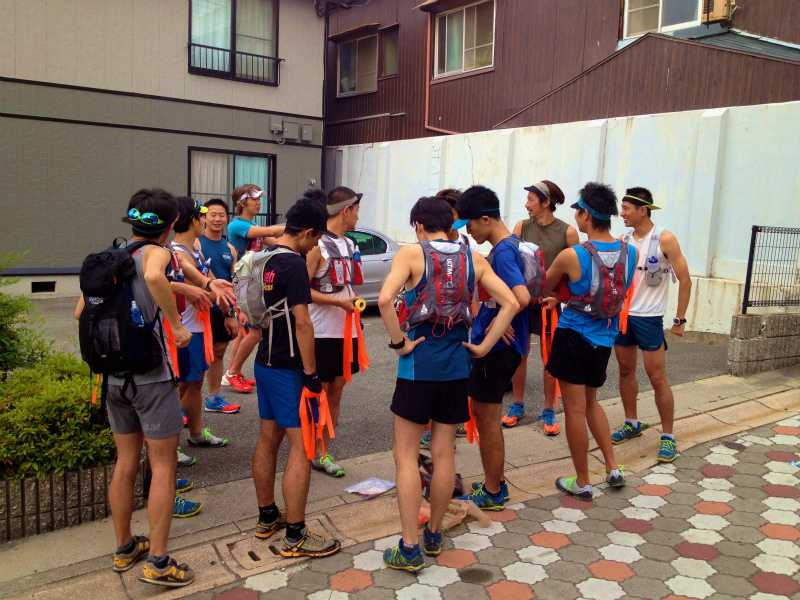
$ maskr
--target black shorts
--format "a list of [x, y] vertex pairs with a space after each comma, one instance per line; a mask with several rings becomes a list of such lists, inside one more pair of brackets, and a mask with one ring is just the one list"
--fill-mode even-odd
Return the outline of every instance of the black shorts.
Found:
[[221, 310], [212, 310], [210, 312], [210, 319], [213, 343], [230, 342], [233, 338], [227, 331], [224, 325], [225, 315]]
[[596, 388], [600, 387], [605, 383], [607, 375], [606, 371], [612, 348], [603, 346], [592, 347], [578, 332], [571, 329], [557, 328], [546, 367], [546, 369], [554, 378], [568, 383]]
[[[542, 333], [542, 310], [541, 305], [529, 305], [529, 330], [531, 334], [541, 337]], [[553, 312], [548, 310], [547, 334], [550, 335], [553, 330]], [[558, 317], [560, 317], [562, 313], [561, 304], [557, 304], [556, 309]]]
[[[344, 342], [343, 338], [315, 338], [315, 352], [317, 372], [322, 382], [332, 382], [336, 377], [340, 377], [344, 375], [343, 367], [344, 363]], [[353, 354], [353, 361], [351, 364], [351, 372], [354, 374], [359, 372], [358, 355], [358, 343], [357, 338], [352, 338]]]
[[513, 376], [521, 362], [522, 358], [518, 351], [511, 346], [507, 346], [499, 350], [490, 353], [482, 358], [472, 359], [472, 369], [469, 379], [469, 394], [475, 401], [485, 403], [501, 404], [506, 390]]
[[392, 413], [402, 418], [417, 424], [424, 425], [431, 420], [444, 424], [460, 424], [470, 420], [468, 398], [468, 379], [462, 379], [447, 381], [420, 381], [397, 378], [391, 408]]

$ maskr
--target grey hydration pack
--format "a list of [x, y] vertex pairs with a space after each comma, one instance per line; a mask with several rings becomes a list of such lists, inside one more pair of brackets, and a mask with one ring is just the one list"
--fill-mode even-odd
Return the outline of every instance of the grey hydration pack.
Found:
[[324, 248], [328, 256], [328, 267], [322, 277], [314, 277], [311, 281], [312, 287], [323, 294], [329, 294], [341, 292], [345, 287], [363, 284], [360, 265], [354, 258], [354, 253], [347, 239], [344, 240], [347, 250], [347, 255], [343, 256], [338, 247], [328, 236], [323, 235], [319, 243]]
[[239, 310], [246, 316], [250, 325], [268, 331], [268, 367], [271, 360], [272, 334], [271, 324], [274, 319], [285, 316], [289, 333], [290, 356], [294, 358], [295, 352], [291, 324], [290, 312], [292, 312], [285, 297], [271, 305], [267, 306], [264, 300], [264, 273], [266, 266], [270, 259], [279, 254], [295, 254], [290, 249], [278, 246], [272, 250], [258, 252], [248, 251], [234, 266], [233, 284]]
[[[532, 300], [537, 299], [541, 296], [545, 286], [546, 278], [546, 272], [544, 264], [544, 256], [542, 251], [536, 244], [513, 237], [506, 238], [506, 240], [514, 244], [521, 256], [524, 270], [523, 275], [526, 286], [530, 293]], [[497, 308], [497, 302], [487, 294], [484, 290], [480, 290], [479, 297], [487, 307], [493, 309]], [[494, 249], [488, 255], [487, 260], [492, 264]]]
[[592, 318], [599, 319], [610, 319], [618, 315], [623, 307], [628, 287], [628, 270], [629, 248], [628, 243], [620, 243], [620, 249], [613, 251], [599, 251], [593, 243], [587, 241], [579, 245], [590, 255], [592, 264], [592, 272], [590, 290], [586, 293], [580, 296], [571, 295], [566, 304], [566, 308]]
[[420, 240], [425, 259], [426, 283], [418, 290], [416, 300], [412, 306], [406, 306], [404, 299], [399, 308], [399, 318], [402, 332], [407, 332], [425, 322], [430, 321], [434, 323], [434, 333], [440, 323], [445, 330], [452, 329], [455, 324], [462, 322], [469, 328], [473, 321], [470, 306], [474, 290], [468, 286], [471, 266], [470, 249], [456, 242], [447, 242]]
[[[660, 266], [658, 258], [658, 251], [660, 244], [660, 238], [664, 230], [663, 228], [656, 226], [652, 232], [646, 258], [645, 266], [640, 268], [637, 264], [637, 270], [641, 270], [645, 271], [644, 278], [646, 285], [656, 287], [660, 285], [665, 274], [671, 274], [673, 284], [678, 281], [671, 265], [665, 268]], [[623, 235], [623, 243], [630, 243], [634, 231], [630, 230]]]

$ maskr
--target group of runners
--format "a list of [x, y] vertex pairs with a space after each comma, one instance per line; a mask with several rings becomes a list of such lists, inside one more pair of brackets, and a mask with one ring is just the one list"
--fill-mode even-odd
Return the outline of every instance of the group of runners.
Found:
[[[523, 397], [531, 333], [540, 336], [544, 371], [545, 406], [541, 417], [546, 435], [559, 434], [553, 405], [560, 393], [575, 476], [556, 479], [557, 488], [582, 500], [590, 500], [587, 423], [604, 456], [608, 484], [622, 486], [626, 479], [614, 456], [613, 445], [642, 434], [637, 415], [637, 347], [642, 350], [663, 426], [659, 461], [673, 461], [677, 451], [672, 431], [672, 395], [664, 371], [664, 319], [671, 277], [681, 282], [673, 333], [682, 336], [692, 282], [675, 236], [652, 224], [653, 199], [648, 189], [629, 188], [620, 205], [611, 187], [586, 183], [574, 205], [577, 230], [553, 216], [566, 197], [556, 184], [543, 180], [525, 188], [528, 218], [509, 231], [501, 217], [500, 201], [493, 191], [477, 184], [462, 192], [450, 188], [415, 202], [409, 217], [419, 242], [399, 248], [377, 301], [391, 347], [400, 358], [392, 405], [402, 538], [383, 557], [388, 567], [416, 571], [425, 566], [423, 555], [438, 556], [443, 544], [442, 522], [455, 485], [455, 437], [469, 431], [478, 437], [485, 478], [462, 496], [484, 510], [502, 510], [510, 497], [503, 471], [505, 456], [502, 426], [515, 426], [525, 415]], [[355, 229], [362, 195], [346, 187], [309, 191], [288, 210], [283, 226], [258, 226], [254, 221], [265, 193], [250, 183], [233, 190], [234, 219], [228, 222], [228, 203], [218, 198], [203, 203], [156, 189], [139, 191], [131, 198], [124, 221], [132, 226], [131, 249], [136, 268], [131, 285], [133, 305], [157, 337], [167, 338], [161, 367], [123, 380], [108, 378], [106, 405], [119, 456], [109, 494], [117, 541], [113, 570], [124, 571], [146, 556], [142, 581], [177, 587], [192, 582], [193, 572], [167, 555], [170, 517], [194, 515], [201, 507], [176, 495], [192, 486], [188, 480], [176, 478], [176, 465], [195, 462], [177, 448], [180, 430], [189, 427], [189, 445], [222, 446], [228, 442], [202, 426], [202, 411], [238, 412], [219, 392], [224, 382], [245, 393], [256, 387], [261, 428], [253, 460], [253, 474], [259, 508], [255, 536], [264, 540], [286, 527], [280, 553], [288, 557], [322, 557], [339, 551], [340, 542], [308, 530], [304, 518], [312, 467], [337, 477], [346, 473], [327, 450], [330, 436], [305, 436], [309, 421], [337, 423], [345, 384], [368, 363], [359, 320], [361, 269], [358, 247], [344, 234]], [[236, 263], [250, 250], [265, 254], [257, 291], [267, 308], [267, 325], [255, 326], [239, 311], [231, 282]], [[620, 388], [627, 421], [612, 435], [596, 391], [604, 384], [612, 346], [620, 366]], [[145, 439], [150, 466], [148, 514], [150, 537], [131, 535], [134, 481]], [[417, 543], [421, 490], [418, 462], [420, 444], [430, 450], [435, 467], [430, 485], [430, 519]], [[277, 451], [285, 437], [290, 451], [283, 478], [284, 511], [275, 502]], [[611, 218], [620, 214], [630, 230], [618, 240], [610, 234]], [[255, 348], [254, 380], [245, 379], [241, 369]], [[502, 414], [504, 394], [513, 385], [514, 401], [507, 415]], [[488, 259], [475, 250], [485, 242], [493, 247]], [[208, 369], [208, 395], [203, 399], [201, 389]], [[228, 369], [221, 363], [232, 341]], [[401, 288], [403, 301], [398, 311], [395, 301]], [[325, 402], [308, 400], [324, 392]], [[589, 238], [580, 245], [578, 231]]]

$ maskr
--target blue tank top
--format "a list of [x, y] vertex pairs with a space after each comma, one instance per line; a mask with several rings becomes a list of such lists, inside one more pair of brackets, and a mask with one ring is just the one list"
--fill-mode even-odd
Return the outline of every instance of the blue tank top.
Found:
[[[434, 322], [426, 321], [410, 331], [407, 336], [412, 341], [425, 336], [425, 340], [415, 347], [414, 351], [399, 358], [398, 378], [403, 379], [423, 381], [450, 381], [468, 378], [471, 368], [471, 356], [469, 350], [461, 344], [469, 341], [469, 330], [464, 322], [458, 323], [451, 329], [443, 331], [442, 324], [437, 325], [434, 333]], [[406, 305], [410, 306], [416, 301], [417, 295], [427, 281], [427, 268], [419, 283], [414, 289], [405, 292]], [[467, 284], [472, 290], [475, 286], [474, 275], [471, 253], [467, 253], [469, 264], [469, 275]]]
[[[203, 255], [207, 258], [211, 258], [210, 269], [215, 278], [227, 281], [231, 281], [232, 277], [230, 272], [233, 264], [233, 257], [227, 240], [223, 238], [217, 241], [211, 240], [204, 235], [199, 238]], [[220, 310], [218, 306], [215, 304], [211, 307], [215, 310]]]

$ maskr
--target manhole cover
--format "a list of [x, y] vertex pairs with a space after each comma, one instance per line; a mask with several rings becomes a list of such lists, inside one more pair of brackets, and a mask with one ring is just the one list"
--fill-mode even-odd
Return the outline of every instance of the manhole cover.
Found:
[[462, 581], [469, 583], [481, 584], [489, 581], [493, 578], [493, 573], [486, 569], [478, 567], [467, 567], [459, 571], [459, 575]]

